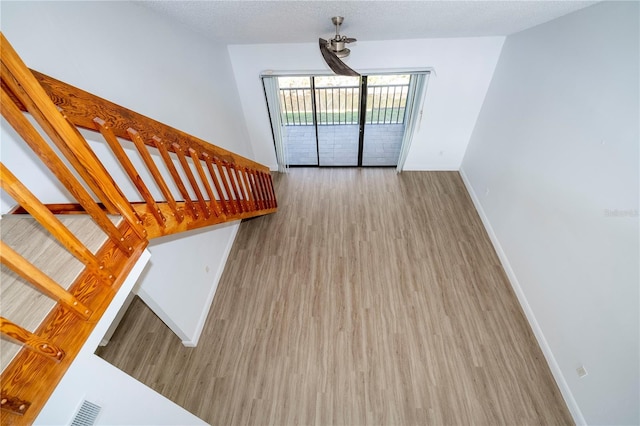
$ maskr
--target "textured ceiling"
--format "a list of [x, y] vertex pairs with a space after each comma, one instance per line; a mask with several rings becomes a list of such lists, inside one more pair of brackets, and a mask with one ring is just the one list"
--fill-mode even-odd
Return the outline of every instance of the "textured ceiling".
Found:
[[362, 40], [382, 40], [424, 38], [508, 35], [543, 23], [598, 2], [592, 1], [273, 1], [144, 1], [137, 3], [184, 24], [212, 40], [225, 44], [283, 43], [314, 42], [320, 36], [330, 36], [333, 30], [330, 17], [338, 15], [346, 17], [341, 33]]

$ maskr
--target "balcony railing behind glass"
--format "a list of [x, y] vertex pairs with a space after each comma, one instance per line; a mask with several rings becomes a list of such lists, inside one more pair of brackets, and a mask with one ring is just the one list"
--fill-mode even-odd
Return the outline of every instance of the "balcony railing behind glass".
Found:
[[[321, 87], [315, 89], [315, 105], [317, 125], [354, 125], [359, 123], [359, 104], [360, 88], [356, 86], [344, 86], [342, 87]], [[408, 90], [408, 84], [392, 84], [394, 85], [367, 86], [367, 106], [365, 120], [365, 124], [403, 124]], [[282, 113], [282, 124], [289, 126], [309, 126], [314, 125], [314, 101], [311, 88], [280, 88], [280, 98]]]

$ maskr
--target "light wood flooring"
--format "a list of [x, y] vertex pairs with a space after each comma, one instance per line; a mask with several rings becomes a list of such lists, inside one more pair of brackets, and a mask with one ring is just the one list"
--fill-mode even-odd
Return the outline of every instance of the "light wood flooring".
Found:
[[287, 425], [470, 425], [573, 424], [566, 407], [458, 173], [454, 172], [406, 172], [398, 176], [392, 169], [293, 169], [289, 175], [275, 176], [279, 210], [276, 214], [242, 222], [197, 349], [185, 347], [139, 299], [135, 300], [110, 343], [99, 352], [102, 357], [210, 423], [217, 425], [264, 424]]

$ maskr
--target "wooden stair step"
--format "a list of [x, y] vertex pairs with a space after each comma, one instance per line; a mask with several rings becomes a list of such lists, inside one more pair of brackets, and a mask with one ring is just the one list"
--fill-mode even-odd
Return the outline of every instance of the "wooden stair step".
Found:
[[[31, 263], [67, 290], [84, 269], [84, 265], [65, 249], [30, 215], [16, 215], [6, 214], [0, 220], [0, 232], [3, 242], [11, 247]], [[55, 301], [37, 290], [14, 272], [1, 264], [0, 275], [0, 292], [2, 299], [0, 306], [0, 315], [31, 331], [36, 329], [55, 305]], [[72, 232], [76, 235], [94, 255], [107, 239], [106, 235], [93, 221], [88, 215], [57, 215], [56, 217]], [[4, 370], [21, 348], [21, 346], [0, 338], [0, 371]], [[120, 216], [108, 216], [116, 226], [122, 221]]]

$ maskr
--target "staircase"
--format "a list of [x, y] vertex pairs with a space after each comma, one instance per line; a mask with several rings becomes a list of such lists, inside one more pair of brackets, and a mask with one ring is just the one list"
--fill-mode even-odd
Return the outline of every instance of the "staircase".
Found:
[[[134, 265], [152, 238], [276, 212], [277, 204], [270, 173], [267, 167], [79, 89], [27, 68], [6, 39], [0, 34], [2, 116], [74, 199], [60, 204], [43, 204], [5, 165], [0, 163], [1, 188], [20, 205], [12, 213], [34, 219], [68, 254], [81, 263], [80, 273], [69, 283], [59, 282], [41, 269], [19, 249], [11, 246], [12, 239], [4, 236], [0, 246], [0, 259], [4, 268], [12, 271], [26, 292], [35, 290], [53, 301], [54, 305], [36, 327], [20, 324], [16, 317], [4, 318], [5, 312], [30, 311], [35, 304], [23, 299], [15, 309], [3, 309], [0, 319], [2, 338], [22, 346], [18, 353], [1, 373], [1, 424], [27, 424], [33, 422]], [[78, 214], [93, 221], [104, 242], [96, 249], [88, 246], [67, 219]], [[115, 161], [101, 161], [95, 150], [83, 135], [88, 131], [101, 138]]]

